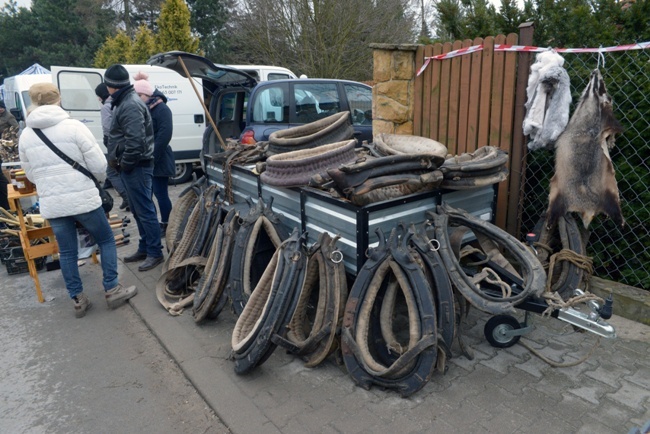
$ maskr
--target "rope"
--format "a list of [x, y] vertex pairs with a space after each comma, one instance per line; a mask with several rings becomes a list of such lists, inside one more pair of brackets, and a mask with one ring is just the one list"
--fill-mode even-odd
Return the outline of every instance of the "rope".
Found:
[[561, 251], [551, 256], [548, 271], [548, 275], [546, 285], [546, 292], [551, 292], [552, 279], [555, 268], [555, 263], [558, 261], [568, 261], [580, 268], [586, 271], [589, 275], [593, 274], [593, 261], [589, 256], [581, 255], [569, 249], [562, 249]]
[[592, 356], [595, 351], [600, 345], [600, 336], [597, 336], [597, 339], [594, 345], [588, 353], [580, 359], [576, 361], [564, 363], [555, 362], [555, 361], [548, 358], [542, 354], [537, 350], [521, 340], [519, 340], [519, 344], [523, 346], [536, 356], [548, 364], [554, 367], [564, 368], [578, 365], [582, 363]]
[[[484, 280], [491, 284], [495, 285], [500, 287], [502, 291], [502, 298], [509, 298], [512, 294], [512, 288], [500, 278], [498, 274], [493, 270], [488, 267], [484, 267], [481, 272], [473, 276], [472, 281], [474, 284], [478, 284], [480, 282]], [[491, 280], [490, 275], [494, 276]]]
[[603, 299], [591, 293], [587, 292], [583, 294], [575, 296], [565, 301], [561, 297], [560, 295], [554, 292], [546, 292], [542, 294], [542, 296], [548, 304], [547, 309], [542, 314], [543, 317], [550, 316], [554, 310], [564, 309], [579, 304], [594, 300], [600, 304], [604, 303]]

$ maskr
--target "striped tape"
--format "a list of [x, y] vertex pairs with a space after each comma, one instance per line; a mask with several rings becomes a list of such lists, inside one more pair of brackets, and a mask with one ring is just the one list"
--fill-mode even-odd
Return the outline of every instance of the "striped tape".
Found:
[[[645, 42], [607, 47], [591, 48], [549, 48], [519, 45], [495, 44], [493, 51], [498, 52], [541, 52], [553, 49], [555, 51], [559, 53], [599, 53], [646, 49], [650, 48], [650, 42]], [[418, 77], [426, 68], [431, 60], [442, 60], [476, 52], [483, 50], [484, 46], [481, 44], [452, 51], [442, 54], [434, 56], [426, 57], [424, 63], [417, 73]]]

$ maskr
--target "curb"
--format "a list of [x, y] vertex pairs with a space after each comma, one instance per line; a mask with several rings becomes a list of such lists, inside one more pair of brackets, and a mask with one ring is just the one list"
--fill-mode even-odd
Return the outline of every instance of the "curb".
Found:
[[641, 289], [616, 282], [610, 281], [595, 277], [591, 277], [589, 286], [592, 293], [600, 297], [605, 298], [612, 294], [614, 301], [614, 314], [646, 325], [650, 325], [650, 291], [646, 291]]

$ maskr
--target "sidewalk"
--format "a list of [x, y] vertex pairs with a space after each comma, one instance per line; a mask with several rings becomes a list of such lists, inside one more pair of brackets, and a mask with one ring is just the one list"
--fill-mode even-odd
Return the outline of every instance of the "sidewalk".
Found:
[[[618, 339], [602, 340], [600, 346], [586, 362], [570, 368], [553, 368], [519, 345], [504, 349], [494, 349], [483, 338], [483, 327], [488, 317], [474, 310], [469, 319], [468, 339], [475, 351], [474, 361], [460, 356], [451, 359], [446, 375], [435, 373], [425, 388], [407, 400], [395, 393], [374, 388], [368, 391], [356, 386], [346, 372], [331, 358], [315, 369], [305, 368], [300, 360], [278, 348], [264, 365], [247, 376], [239, 376], [234, 373], [234, 363], [229, 359], [231, 334], [237, 318], [225, 309], [216, 320], [202, 325], [195, 325], [190, 310], [177, 317], [169, 315], [155, 299], [155, 286], [161, 268], [144, 273], [137, 272], [137, 264], [125, 264], [130, 271], [126, 277], [128, 283], [136, 283], [142, 291], [130, 304], [177, 363], [194, 386], [231, 431], [236, 433], [271, 432], [294, 433], [418, 432], [575, 433], [626, 433], [650, 420], [650, 327], [615, 316], [610, 322], [616, 327]], [[521, 339], [557, 362], [564, 363], [577, 360], [590, 351], [597, 339], [594, 334], [574, 332], [571, 326], [556, 319], [532, 315], [533, 333]], [[121, 248], [121, 257], [135, 250], [135, 245]]]
[[[119, 263], [122, 283], [138, 285], [139, 293], [128, 305], [110, 315], [99, 302], [89, 314], [100, 321], [121, 320], [120, 332], [134, 335], [149, 331], [157, 338], [151, 340], [162, 358], [169, 354], [199, 394], [223, 422], [209, 417], [199, 425], [211, 427], [204, 432], [222, 432], [226, 428], [235, 433], [407, 433], [414, 432], [525, 433], [626, 433], [650, 420], [650, 327], [615, 316], [609, 322], [616, 327], [618, 339], [602, 341], [588, 361], [570, 368], [553, 368], [519, 345], [504, 349], [492, 348], [483, 337], [483, 328], [488, 316], [473, 310], [467, 324], [467, 340], [475, 351], [475, 360], [467, 360], [456, 347], [446, 375], [436, 373], [423, 389], [408, 399], [400, 398], [397, 393], [373, 388], [369, 392], [357, 386], [332, 356], [317, 368], [309, 369], [297, 358], [278, 348], [265, 363], [246, 376], [238, 376], [229, 357], [232, 331], [237, 318], [226, 308], [216, 320], [197, 326], [189, 310], [178, 316], [169, 316], [156, 299], [155, 286], [161, 271], [161, 265], [145, 273], [137, 271], [138, 263]], [[62, 334], [70, 328], [82, 334], [84, 340], [102, 348], [107, 335], [103, 327], [86, 327], [94, 321], [76, 320], [61, 287], [62, 281], [59, 271], [38, 273], [45, 297], [58, 290], [54, 309], [43, 309], [36, 300], [33, 285], [28, 275], [8, 276], [2, 271], [0, 287], [18, 288], [26, 296], [18, 301], [25, 317], [31, 315], [47, 351], [53, 346], [67, 358], [82, 354], [90, 381], [84, 388], [93, 388], [99, 376], [107, 388], [123, 383], [123, 372], [96, 361], [103, 356], [84, 350], [82, 343], [69, 343]], [[532, 315], [533, 332], [521, 339], [558, 363], [576, 361], [590, 351], [597, 339], [594, 334], [574, 332], [571, 326], [555, 319]], [[154, 421], [152, 415], [146, 415], [137, 427], [140, 432], [183, 432], [183, 419], [204, 417], [199, 408], [185, 415], [183, 408], [174, 408], [169, 420]], [[96, 298], [101, 297], [86, 279], [92, 275], [91, 283], [100, 281], [100, 266], [87, 261], [83, 269], [84, 282]], [[136, 251], [138, 230], [133, 222], [129, 227], [131, 243], [118, 249], [120, 259]], [[5, 304], [2, 323], [8, 331], [17, 307]], [[106, 402], [108, 416], [125, 410], [123, 404]], [[0, 391], [0, 403], [11, 399], [11, 390]], [[170, 196], [177, 197], [183, 186], [170, 188]], [[15, 346], [4, 341], [1, 352], [11, 351]], [[34, 418], [27, 407], [17, 417]], [[137, 374], [132, 377], [133, 387], [138, 387]], [[137, 421], [138, 408], [129, 409]], [[65, 394], [78, 394], [80, 390], [74, 389]], [[87, 432], [111, 432], [106, 425], [104, 430]], [[37, 399], [47, 400], [46, 392]], [[42, 417], [61, 417], [54, 413]]]

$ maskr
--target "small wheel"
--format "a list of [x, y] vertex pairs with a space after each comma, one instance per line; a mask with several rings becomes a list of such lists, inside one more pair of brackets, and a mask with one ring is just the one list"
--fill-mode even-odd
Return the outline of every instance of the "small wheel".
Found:
[[511, 347], [519, 341], [520, 335], [510, 336], [506, 333], [515, 330], [520, 329], [521, 325], [517, 319], [508, 315], [497, 315], [489, 319], [484, 328], [484, 333], [485, 337], [492, 347], [503, 348]]

